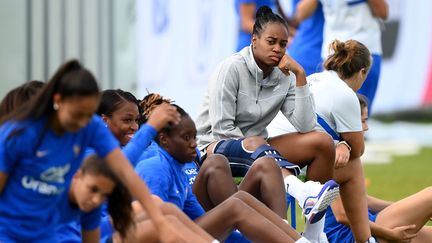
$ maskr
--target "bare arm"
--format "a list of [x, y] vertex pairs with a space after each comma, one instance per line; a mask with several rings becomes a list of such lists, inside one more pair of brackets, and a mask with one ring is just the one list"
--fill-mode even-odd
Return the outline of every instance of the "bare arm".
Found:
[[85, 243], [89, 243], [100, 242], [100, 228], [98, 228], [94, 230], [82, 230], [82, 242]]
[[351, 132], [341, 133], [341, 138], [349, 144], [351, 148], [350, 157], [351, 160], [357, 158], [359, 158], [364, 152], [365, 147], [364, 142], [364, 135], [362, 131], [358, 132]]
[[294, 18], [295, 22], [300, 23], [311, 16], [315, 11], [317, 8], [318, 4], [318, 0], [302, 0], [297, 4], [295, 13]]
[[388, 201], [387, 201], [373, 197], [368, 195], [367, 197], [368, 207], [373, 211], [371, 212], [377, 213], [379, 212], [388, 206], [392, 204], [392, 202]]
[[6, 184], [8, 178], [8, 174], [3, 172], [0, 172], [0, 193], [2, 192]]
[[368, 3], [372, 12], [374, 16], [380, 18], [384, 20], [387, 19], [388, 15], [388, 5], [386, 1], [387, 0], [368, 0]]
[[[331, 204], [331, 208], [335, 217], [336, 221], [341, 224], [343, 224], [350, 227], [350, 223], [345, 211], [340, 197], [339, 197]], [[379, 226], [374, 223], [369, 221], [370, 223], [372, 233], [374, 236], [378, 236], [383, 237], [383, 235], [385, 235], [389, 234], [389, 230], [388, 232], [385, 228]]]
[[256, 6], [254, 3], [250, 3], [248, 4], [240, 4], [239, 10], [240, 20], [240, 24], [241, 30], [243, 30], [245, 32], [252, 33], [255, 20], [255, 16]]
[[[407, 240], [412, 238], [417, 235], [409, 233], [409, 230], [413, 229], [414, 225], [408, 225], [400, 226], [392, 228], [388, 228], [371, 221], [369, 221], [371, 232], [373, 236], [391, 241], [398, 241]], [[350, 227], [350, 223], [348, 218], [343, 207], [340, 197], [331, 204], [331, 208], [335, 217], [335, 218], [338, 223], [346, 225]]]

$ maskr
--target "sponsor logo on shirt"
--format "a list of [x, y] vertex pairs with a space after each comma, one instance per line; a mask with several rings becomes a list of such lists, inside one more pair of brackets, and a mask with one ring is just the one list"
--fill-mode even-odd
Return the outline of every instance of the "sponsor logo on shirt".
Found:
[[23, 187], [27, 189], [35, 191], [41, 194], [48, 195], [57, 195], [61, 193], [62, 193], [63, 189], [58, 187], [54, 185], [51, 185], [45, 182], [37, 180], [29, 176], [24, 176], [21, 181]]
[[193, 185], [195, 181], [196, 177], [197, 176], [192, 176], [194, 177], [190, 177], [189, 180], [189, 185]]
[[56, 195], [62, 193], [64, 189], [58, 186], [50, 184], [50, 182], [61, 183], [62, 185], [65, 181], [64, 177], [66, 173], [68, 173], [70, 169], [70, 164], [63, 165], [65, 166], [51, 167], [40, 174], [40, 180], [36, 179], [31, 176], [24, 176], [21, 180], [22, 187], [45, 195]]

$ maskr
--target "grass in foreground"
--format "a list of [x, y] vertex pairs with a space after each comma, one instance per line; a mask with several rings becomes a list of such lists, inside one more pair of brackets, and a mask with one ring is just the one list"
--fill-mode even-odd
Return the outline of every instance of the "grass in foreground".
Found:
[[[364, 164], [367, 189], [368, 194], [385, 200], [396, 201], [415, 193], [429, 186], [432, 186], [432, 148], [423, 148], [419, 154], [412, 156], [395, 156], [393, 162], [386, 164]], [[299, 232], [304, 230], [304, 223], [303, 218], [301, 215], [301, 209], [297, 206], [296, 212], [297, 214], [297, 229]], [[288, 219], [290, 219], [290, 215], [288, 212]], [[432, 225], [430, 221], [427, 225]]]

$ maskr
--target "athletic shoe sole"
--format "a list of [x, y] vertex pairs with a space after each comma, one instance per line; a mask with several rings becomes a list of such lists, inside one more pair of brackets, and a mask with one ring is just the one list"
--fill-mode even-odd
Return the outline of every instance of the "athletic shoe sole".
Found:
[[334, 181], [329, 179], [323, 186], [321, 190], [317, 196], [313, 196], [306, 198], [304, 205], [304, 214], [306, 218], [311, 224], [315, 223], [321, 219], [325, 214], [326, 210], [334, 200], [339, 194], [339, 185]]

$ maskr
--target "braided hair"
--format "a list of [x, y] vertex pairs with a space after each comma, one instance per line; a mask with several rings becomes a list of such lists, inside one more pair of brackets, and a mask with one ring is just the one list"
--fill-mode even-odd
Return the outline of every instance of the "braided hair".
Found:
[[283, 25], [287, 30], [288, 32], [288, 25], [286, 21], [280, 16], [277, 14], [273, 13], [272, 9], [267, 6], [263, 6], [258, 9], [256, 16], [255, 22], [253, 28], [253, 34], [260, 36], [260, 35], [263, 31], [265, 27], [268, 23], [278, 23]]
[[150, 93], [142, 99], [139, 103], [140, 108], [142, 113], [141, 118], [141, 124], [145, 123], [148, 119], [151, 113], [154, 109], [154, 108], [163, 103], [173, 104], [172, 103], [174, 102], [172, 100], [165, 98], [159, 94], [155, 93]]
[[[150, 93], [152, 94], [149, 94], [145, 97], [143, 99], [140, 103], [140, 105], [143, 111], [143, 119], [147, 120], [154, 108], [163, 103], [167, 103], [173, 105], [179, 113], [181, 117], [189, 117], [189, 114], [185, 111], [179, 106], [175, 104], [173, 104], [173, 101], [155, 93]], [[163, 132], [167, 134], [170, 134], [175, 127], [175, 126], [169, 123], [168, 125], [159, 131], [159, 133]], [[158, 136], [157, 138], [156, 136], [155, 141], [159, 144]]]

